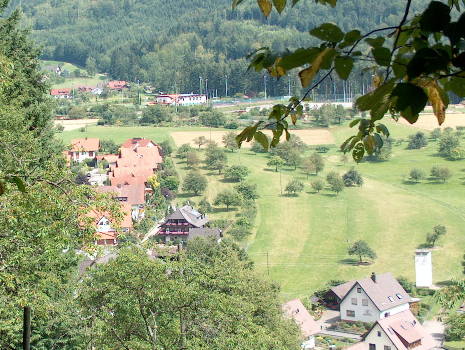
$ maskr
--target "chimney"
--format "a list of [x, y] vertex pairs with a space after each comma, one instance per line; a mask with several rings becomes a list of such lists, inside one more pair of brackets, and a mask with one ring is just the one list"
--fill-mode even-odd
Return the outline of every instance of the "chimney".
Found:
[[376, 283], [376, 276], [375, 272], [372, 272], [371, 277], [372, 281]]

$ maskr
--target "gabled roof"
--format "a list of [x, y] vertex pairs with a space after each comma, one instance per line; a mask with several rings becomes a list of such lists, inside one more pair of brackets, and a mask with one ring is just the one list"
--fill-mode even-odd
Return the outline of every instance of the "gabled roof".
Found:
[[[342, 299], [344, 299], [353, 288], [360, 286], [365, 292], [379, 310], [380, 311], [386, 310], [409, 302], [411, 298], [408, 294], [393, 276], [391, 273], [385, 273], [383, 274], [376, 274], [375, 277], [376, 282], [370, 277], [363, 279], [349, 282], [353, 283]], [[336, 292], [340, 292], [347, 288], [347, 282], [343, 288], [342, 285], [337, 287], [342, 287]]]
[[189, 231], [188, 238], [186, 239], [190, 240], [194, 239], [198, 237], [216, 237], [214, 238], [219, 239], [222, 237], [222, 233], [220, 229], [216, 228], [196, 227], [194, 228], [190, 228]]
[[105, 160], [109, 163], [115, 163], [119, 157], [118, 155], [112, 154], [107, 154], [103, 155], [99, 155], [96, 157], [98, 161]]
[[127, 82], [125, 81], [110, 81], [107, 86], [111, 89], [121, 89], [126, 87], [127, 86]]
[[410, 310], [406, 310], [401, 312], [377, 321], [377, 323], [382, 328], [385, 333], [394, 344], [398, 350], [408, 350], [408, 345], [420, 341], [422, 343], [414, 348], [417, 350], [428, 350], [436, 346], [432, 337], [412, 314]]
[[139, 147], [145, 147], [150, 146], [151, 143], [153, 148], [153, 146], [157, 146], [154, 142], [149, 139], [141, 138], [133, 138], [125, 141], [121, 146], [123, 148], [128, 148], [135, 149]]
[[285, 303], [282, 307], [283, 311], [287, 317], [292, 318], [300, 328], [301, 332], [304, 337], [308, 337], [317, 333], [320, 331], [320, 328], [313, 318], [299, 299], [295, 299]]
[[127, 198], [127, 203], [131, 205], [139, 205], [145, 203], [145, 185], [141, 184], [130, 184], [132, 185], [109, 186], [102, 186], [96, 187], [96, 191], [103, 193], [113, 193], [116, 197], [121, 198]]
[[[127, 203], [122, 202], [121, 205], [121, 210], [123, 214], [123, 216], [122, 220], [120, 224], [121, 228], [132, 228], [133, 226], [131, 212], [132, 214], [132, 209], [130, 205]], [[110, 212], [105, 211], [91, 210], [90, 212], [86, 214], [86, 216], [92, 218], [96, 226], [104, 216], [106, 218], [110, 221], [110, 224], [112, 220], [112, 216]]]
[[80, 152], [84, 151], [85, 152], [94, 151], [94, 152], [98, 151], [99, 147], [99, 139], [97, 138], [89, 138], [85, 138], [75, 139], [71, 140], [71, 151], [76, 152]]
[[178, 208], [172, 213], [165, 218], [165, 222], [169, 220], [185, 220], [191, 224], [196, 227], [202, 227], [208, 222], [208, 218], [204, 215], [200, 214], [198, 211], [194, 210], [192, 206], [185, 205], [185, 206]]
[[330, 290], [332, 291], [342, 300], [344, 297], [349, 291], [352, 288], [356, 281], [351, 281], [347, 282], [331, 288]]

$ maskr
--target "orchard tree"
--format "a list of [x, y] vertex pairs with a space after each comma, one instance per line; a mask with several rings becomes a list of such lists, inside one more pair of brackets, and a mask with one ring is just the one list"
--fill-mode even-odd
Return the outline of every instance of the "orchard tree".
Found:
[[204, 136], [199, 136], [195, 138], [194, 137], [193, 142], [194, 144], [198, 145], [199, 150], [203, 145], [208, 143], [208, 141], [206, 137]]
[[354, 186], [362, 186], [364, 182], [362, 177], [360, 173], [354, 168], [353, 168], [347, 172], [343, 175], [343, 179], [345, 186], [349, 187]]
[[340, 192], [342, 192], [345, 186], [345, 184], [343, 178], [337, 173], [338, 172], [332, 171], [328, 173], [326, 178], [331, 190], [332, 191], [336, 193], [336, 195]]
[[[365, 61], [370, 62], [373, 72], [373, 88], [356, 100], [355, 107], [363, 113], [369, 113], [369, 117], [355, 119], [350, 123], [350, 127], [358, 126], [358, 131], [341, 145], [342, 152], [352, 152], [353, 160], [360, 161], [367, 152], [370, 156], [383, 142], [380, 135], [389, 136], [388, 128], [381, 121], [385, 116], [405, 119], [410, 123], [415, 123], [427, 104], [431, 104], [439, 125], [444, 122], [449, 101], [449, 93], [453, 93], [460, 97], [465, 97], [465, 65], [463, 61], [465, 50], [463, 42], [465, 23], [462, 0], [451, 0], [446, 4], [439, 1], [430, 1], [426, 9], [421, 12], [414, 12], [411, 0], [406, 0], [404, 13], [397, 25], [373, 28], [364, 34], [355, 28], [345, 32], [335, 23], [324, 23], [315, 28], [310, 29], [309, 34], [322, 41], [314, 46], [274, 52], [268, 46], [257, 49], [250, 57], [250, 67], [259, 72], [264, 70], [273, 77], [278, 79], [298, 69], [298, 75], [304, 92], [303, 96], [290, 98], [288, 104], [278, 104], [273, 107], [267, 122], [261, 121], [244, 129], [237, 138], [239, 143], [263, 137], [262, 129], [272, 129], [273, 135], [270, 146], [276, 147], [284, 134], [289, 140], [288, 120], [294, 124], [303, 116], [303, 101], [319, 86], [336, 75], [343, 80], [348, 80], [355, 66], [362, 68]], [[283, 12], [287, 5], [292, 6], [298, 4], [300, 0], [290, 1], [278, 1], [265, 0], [257, 2], [261, 12], [268, 18], [274, 7], [278, 13]], [[338, 0], [316, 0], [319, 4], [335, 7]], [[233, 8], [246, 0], [232, 0]]]
[[192, 147], [188, 144], [187, 143], [180, 146], [177, 151], [177, 156], [182, 159], [184, 159], [186, 158], [188, 153], [192, 151]]
[[116, 144], [114, 140], [110, 139], [101, 139], [99, 145], [99, 152], [107, 154], [117, 154], [119, 150], [119, 146]]
[[245, 166], [239, 165], [235, 165], [228, 167], [225, 169], [224, 178], [226, 180], [234, 182], [240, 182], [244, 180], [250, 174], [250, 170]]
[[251, 184], [246, 182], [242, 182], [238, 184], [237, 184], [234, 188], [244, 200], [254, 200], [259, 198], [259, 196], [257, 190], [257, 185], [255, 184]]
[[285, 189], [285, 193], [286, 191], [288, 195], [296, 195], [301, 192], [302, 192], [304, 188], [304, 183], [297, 179], [293, 179], [286, 185]]
[[199, 212], [205, 215], [206, 214], [212, 212], [213, 209], [212, 206], [208, 200], [205, 197], [200, 200], [198, 207]]
[[231, 206], [238, 206], [241, 204], [241, 200], [240, 196], [232, 191], [228, 190], [223, 190], [225, 191], [220, 192], [215, 199], [214, 204], [215, 205], [217, 206], [222, 205], [226, 206], [226, 207], [228, 211]]
[[416, 168], [412, 168], [409, 174], [409, 178], [413, 181], [418, 183], [419, 182], [425, 177], [425, 174], [423, 170]]
[[320, 179], [317, 179], [311, 182], [311, 186], [316, 193], [318, 193], [322, 190], [324, 189], [325, 185], [324, 181]]
[[455, 134], [451, 132], [446, 132], [444, 133], [443, 133], [439, 140], [439, 146], [438, 150], [439, 154], [447, 158], [451, 158], [453, 155], [454, 150], [455, 150], [460, 147], [460, 137]]
[[198, 155], [198, 152], [194, 151], [189, 151], [186, 155], [186, 161], [187, 165], [191, 168], [197, 168], [200, 163], [200, 159]]
[[232, 152], [239, 148], [238, 147], [236, 140], [236, 133], [231, 131], [223, 135], [222, 140], [224, 145], [226, 149], [230, 150]]
[[436, 243], [439, 238], [447, 233], [447, 230], [445, 226], [443, 225], [437, 225], [433, 227], [433, 232], [427, 234], [426, 242], [432, 247], [434, 247]]
[[222, 149], [218, 148], [219, 147], [213, 144], [211, 144], [207, 147], [206, 151], [205, 156], [206, 154], [205, 162], [207, 166], [211, 169], [217, 170], [220, 175], [222, 171], [226, 166], [227, 162], [227, 158], [226, 155]]
[[426, 135], [422, 132], [417, 132], [416, 134], [412, 135], [409, 136], [409, 142], [407, 148], [408, 149], [412, 150], [413, 149], [419, 149], [424, 147], [427, 146], [428, 142]]
[[207, 187], [208, 182], [206, 177], [201, 174], [197, 171], [190, 171], [190, 172], [186, 174], [183, 185], [183, 191], [188, 192], [194, 193], [196, 196], [203, 192], [204, 192]]
[[273, 167], [274, 167], [276, 172], [278, 172], [278, 169], [285, 165], [285, 161], [280, 157], [278, 156], [272, 156], [268, 162], [267, 163], [268, 166]]
[[366, 242], [362, 240], [356, 241], [353, 245], [348, 248], [348, 254], [351, 255], [355, 255], [359, 257], [359, 263], [363, 263], [363, 258], [375, 259], [377, 257], [376, 253], [372, 250]]
[[445, 167], [440, 167], [434, 166], [431, 170], [431, 176], [437, 179], [442, 181], [444, 184], [452, 175], [452, 174], [449, 168]]
[[162, 155], [165, 157], [169, 156], [171, 155], [173, 151], [173, 147], [170, 141], [168, 140], [166, 140], [162, 142], [161, 141], [160, 146], [162, 151]]

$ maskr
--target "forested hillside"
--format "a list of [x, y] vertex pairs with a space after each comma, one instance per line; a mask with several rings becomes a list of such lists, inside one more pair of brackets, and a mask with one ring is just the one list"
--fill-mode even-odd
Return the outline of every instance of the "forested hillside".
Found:
[[[253, 1], [245, 2], [236, 10], [231, 10], [231, 0], [37, 0], [21, 2], [25, 25], [32, 29], [35, 40], [43, 46], [43, 58], [61, 60], [84, 66], [90, 69], [110, 73], [114, 79], [149, 82], [162, 91], [200, 91], [200, 76], [204, 87], [207, 78], [210, 91], [218, 90], [218, 95], [224, 95], [227, 75], [230, 94], [241, 93], [253, 94], [263, 90], [264, 80], [258, 74], [245, 72], [248, 64], [245, 56], [254, 49], [267, 45], [276, 50], [297, 47], [310, 43], [309, 29], [322, 22], [335, 21], [343, 29], [359, 28], [363, 30], [392, 24], [399, 20], [404, 4], [402, 0], [383, 2], [375, 0], [344, 0], [335, 9], [307, 0], [280, 15], [274, 13], [266, 20]], [[268, 81], [268, 93], [272, 95], [287, 95], [289, 80], [283, 79], [279, 82]], [[357, 93], [363, 79], [368, 81], [372, 73], [363, 75], [357, 74], [349, 83], [353, 93]], [[334, 86], [330, 83], [321, 87], [320, 93], [334, 93]], [[11, 2], [11, 9], [20, 6], [20, 0]], [[415, 6], [420, 7], [427, 1], [417, 0]], [[298, 84], [294, 81], [292, 85], [298, 88]]]

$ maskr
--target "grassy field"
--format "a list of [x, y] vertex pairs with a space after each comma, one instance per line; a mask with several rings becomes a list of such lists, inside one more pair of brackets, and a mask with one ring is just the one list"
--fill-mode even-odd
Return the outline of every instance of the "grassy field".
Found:
[[[426, 234], [437, 224], [446, 224], [448, 232], [439, 242], [439, 247], [433, 252], [434, 282], [440, 282], [460, 275], [462, 270], [460, 265], [465, 248], [465, 235], [463, 230], [465, 219], [464, 197], [465, 161], [451, 162], [436, 156], [437, 143], [432, 142], [423, 150], [405, 150], [406, 142], [393, 148], [393, 156], [390, 161], [381, 163], [342, 164], [337, 148], [332, 148], [326, 155], [326, 167], [321, 177], [332, 169], [342, 173], [354, 166], [364, 175], [365, 183], [361, 188], [347, 188], [337, 196], [326, 189], [317, 195], [311, 190], [310, 181], [317, 177], [311, 175], [308, 180], [302, 171], [285, 168], [279, 174], [266, 167], [267, 155], [251, 153], [248, 149], [228, 153], [229, 164], [245, 164], [251, 171], [249, 181], [257, 184], [261, 196], [258, 200], [258, 213], [253, 236], [243, 243], [261, 273], [268, 278], [281, 284], [283, 299], [305, 296], [331, 279], [348, 279], [368, 276], [372, 271], [381, 272], [391, 271], [396, 276], [402, 275], [414, 280], [414, 252], [416, 247], [425, 241]], [[103, 127], [88, 127], [87, 132], [71, 131], [60, 134], [66, 142], [75, 137], [90, 137], [111, 138], [120, 143], [130, 137], [147, 137], [159, 142], [170, 138], [171, 133], [206, 130], [201, 128]], [[427, 174], [433, 165], [448, 166], [453, 172], [453, 177], [445, 184], [439, 184], [426, 180], [414, 186], [405, 181], [411, 168], [422, 168]], [[371, 266], [355, 266], [346, 252], [349, 243], [364, 238], [375, 250], [378, 257]], [[209, 184], [206, 195], [211, 201], [221, 189], [231, 188], [233, 184], [223, 182], [222, 177], [205, 169], [201, 169], [208, 176]], [[302, 179], [306, 184], [305, 191], [297, 197], [280, 196], [280, 190], [294, 177]], [[405, 138], [417, 130], [407, 126], [389, 123], [392, 136], [396, 139]], [[337, 145], [354, 131], [345, 126], [330, 129]], [[210, 217], [234, 217], [235, 212], [218, 208]], [[181, 177], [186, 176], [186, 164], [176, 159], [176, 165]], [[177, 199], [179, 203], [189, 197], [182, 192]], [[199, 201], [201, 197], [195, 197], [193, 201]]]

